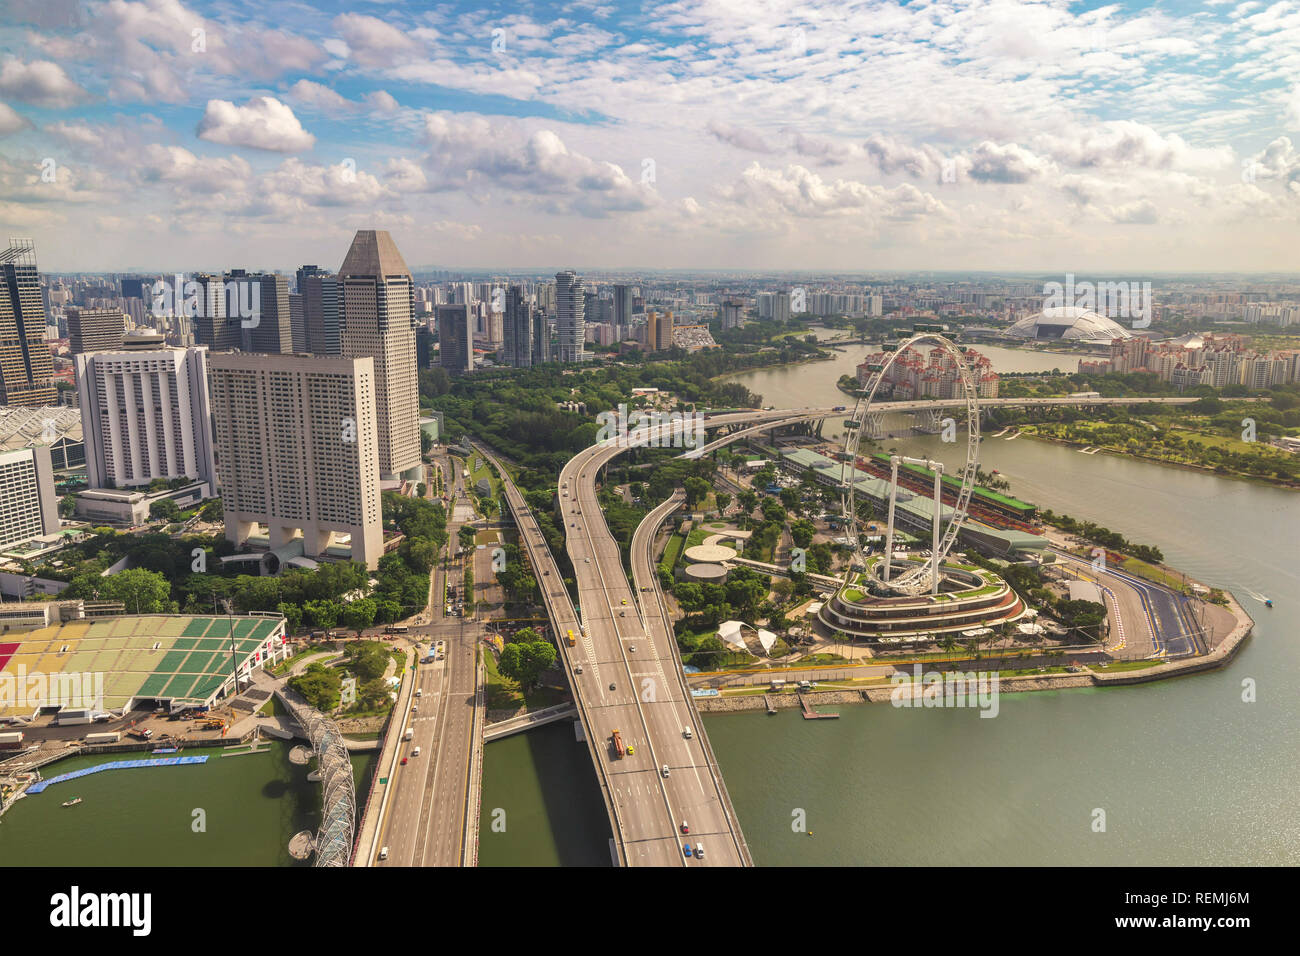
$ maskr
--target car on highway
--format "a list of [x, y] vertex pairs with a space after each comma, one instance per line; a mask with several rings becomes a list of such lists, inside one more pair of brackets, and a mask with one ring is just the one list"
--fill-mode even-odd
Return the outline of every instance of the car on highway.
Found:
[[704, 849], [701, 844], [696, 843], [695, 848], [695, 854], [697, 858], [704, 858]]
[[581, 664], [577, 664], [574, 668], [575, 674], [583, 674], [583, 668]]
[[630, 651], [632, 652], [636, 652], [637, 648], [635, 644], [631, 645], [630, 646]]
[[615, 683], [610, 683], [609, 686], [609, 690], [613, 692], [616, 688], [616, 687]]
[[621, 599], [620, 604], [626, 606], [628, 603], [626, 599]]
[[685, 857], [690, 858], [693, 854], [691, 845], [688, 843], [683, 843], [683, 849]]
[[626, 749], [627, 756], [634, 755], [635, 751], [633, 746], [629, 744]]
[[662, 776], [666, 778], [670, 776], [670, 769], [668, 765], [664, 764], [661, 769]]
[[404, 766], [408, 764], [408, 758], [406, 757], [402, 757], [400, 762], [402, 766]]
[[693, 735], [690, 727], [684, 727], [683, 730], [683, 735], [685, 739], [691, 739]]
[[680, 832], [687, 835], [690, 831], [688, 823], [685, 819], [680, 825]]
[[587, 558], [584, 558], [585, 563], [590, 563], [590, 559], [591, 560], [588, 556]]

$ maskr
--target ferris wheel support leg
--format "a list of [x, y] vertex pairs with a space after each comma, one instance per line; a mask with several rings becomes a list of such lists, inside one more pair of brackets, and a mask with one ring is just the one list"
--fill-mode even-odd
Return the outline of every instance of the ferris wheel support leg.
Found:
[[932, 575], [931, 594], [937, 596], [939, 580], [939, 549], [941, 510], [941, 488], [942, 466], [937, 463], [934, 469], [934, 512], [932, 518], [932, 549], [931, 553]]
[[893, 548], [896, 495], [898, 479], [899, 456], [895, 455], [891, 457], [891, 477], [885, 548], [885, 558], [883, 578], [886, 583], [890, 580]]

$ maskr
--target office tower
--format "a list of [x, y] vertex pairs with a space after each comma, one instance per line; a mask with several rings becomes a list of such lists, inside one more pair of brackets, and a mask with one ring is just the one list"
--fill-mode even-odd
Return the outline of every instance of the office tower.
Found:
[[437, 305], [436, 312], [437, 329], [440, 346], [440, 365], [452, 373], [469, 372], [473, 371], [473, 318], [468, 304]]
[[[193, 337], [195, 344], [208, 346], [213, 352], [237, 349], [241, 347], [241, 330], [239, 314], [228, 315], [226, 285], [222, 277], [210, 274], [198, 274], [195, 278], [199, 288], [196, 314], [192, 316]], [[183, 311], [184, 296], [181, 288], [173, 291], [177, 299], [176, 309], [178, 313]], [[237, 294], [232, 297], [237, 305], [238, 301]]]
[[241, 318], [238, 324], [241, 335], [241, 347], [243, 351], [272, 354], [288, 354], [294, 351], [287, 276], [265, 273], [248, 273], [240, 268], [227, 273], [227, 311], [231, 312], [230, 304], [237, 301], [244, 307], [253, 306], [252, 314]]
[[242, 546], [259, 525], [266, 526], [272, 550], [292, 545], [300, 532], [303, 552], [308, 558], [324, 558], [337, 533], [350, 535], [351, 558], [374, 570], [382, 554], [379, 445], [374, 357], [349, 358], [296, 355], [250, 355], [223, 353], [210, 355], [211, 401], [215, 426], [215, 445], [220, 468], [226, 538]]
[[0, 522], [0, 549], [29, 541], [38, 536], [56, 533], [60, 527], [50, 448], [41, 444], [30, 447], [0, 452]]
[[125, 325], [123, 311], [116, 309], [84, 309], [70, 306], [66, 312], [71, 352], [75, 354], [121, 348], [124, 339]]
[[531, 367], [533, 358], [533, 307], [526, 298], [521, 286], [513, 285], [506, 291], [503, 327], [504, 343], [503, 363], [515, 367]]
[[427, 323], [421, 322], [416, 329], [416, 353], [418, 370], [427, 370], [433, 367], [433, 348], [434, 338], [433, 331]]
[[299, 287], [302, 293], [306, 326], [306, 352], [323, 355], [340, 355], [342, 350], [338, 277], [331, 274], [319, 272], [301, 277]]
[[355, 236], [337, 277], [341, 289], [342, 355], [349, 358], [374, 357], [375, 394], [381, 475], [390, 479], [421, 468], [422, 459], [419, 432], [418, 382], [414, 324], [414, 283], [406, 264], [388, 231], [360, 230]]
[[536, 308], [533, 313], [532, 354], [532, 365], [542, 365], [553, 361], [550, 324], [547, 312], [540, 308]]
[[189, 478], [215, 485], [206, 347], [184, 348], [123, 349], [74, 355], [78, 395], [86, 453], [86, 469], [89, 488], [127, 488], [147, 485], [155, 479]]
[[632, 286], [624, 284], [615, 284], [614, 289], [614, 322], [619, 328], [624, 330], [622, 337], [626, 337], [626, 330], [632, 325], [633, 305]]
[[53, 360], [46, 339], [46, 317], [37, 267], [33, 239], [11, 239], [8, 249], [0, 252], [0, 275], [5, 283], [0, 292], [0, 405], [37, 407], [56, 404], [56, 390], [53, 383]]
[[292, 350], [296, 354], [304, 354], [308, 352], [307, 343], [307, 335], [303, 297], [300, 293], [290, 293], [288, 297]]
[[556, 327], [558, 342], [556, 360], [563, 362], [579, 362], [585, 360], [584, 340], [585, 336], [584, 321], [584, 294], [579, 279], [573, 271], [564, 271], [556, 274], [555, 292], [556, 304]]
[[139, 277], [123, 277], [119, 283], [120, 296], [125, 299], [135, 298], [144, 299], [148, 297], [147, 291], [153, 283], [149, 280]]

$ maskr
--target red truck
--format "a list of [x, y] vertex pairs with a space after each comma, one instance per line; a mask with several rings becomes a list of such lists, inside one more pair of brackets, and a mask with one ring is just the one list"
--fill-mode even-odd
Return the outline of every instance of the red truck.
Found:
[[612, 741], [616, 757], [620, 758], [625, 754], [625, 749], [621, 737], [620, 730], [614, 729], [612, 736]]

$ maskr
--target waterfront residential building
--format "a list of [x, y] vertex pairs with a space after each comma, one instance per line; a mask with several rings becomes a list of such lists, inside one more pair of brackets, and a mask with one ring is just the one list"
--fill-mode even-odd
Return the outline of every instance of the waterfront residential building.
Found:
[[123, 349], [74, 355], [78, 396], [86, 454], [87, 481], [91, 489], [147, 486], [155, 479], [190, 478], [216, 487], [207, 365], [207, 347], [143, 349]]
[[262, 526], [266, 527], [272, 550], [289, 546], [301, 537], [302, 554], [313, 559], [326, 556], [338, 533], [349, 536], [351, 558], [374, 570], [382, 553], [379, 445], [374, 358], [223, 353], [210, 356], [211, 397], [227, 539], [241, 546]]
[[342, 355], [349, 358], [373, 357], [380, 471], [385, 479], [416, 475], [422, 468], [414, 322], [414, 284], [409, 269], [387, 230], [358, 230], [337, 276], [341, 291]]
[[29, 239], [12, 239], [7, 249], [0, 251], [0, 332], [0, 406], [35, 406], [55, 405], [57, 398], [53, 378], [53, 360], [46, 338], [46, 313], [43, 301], [33, 242]]

